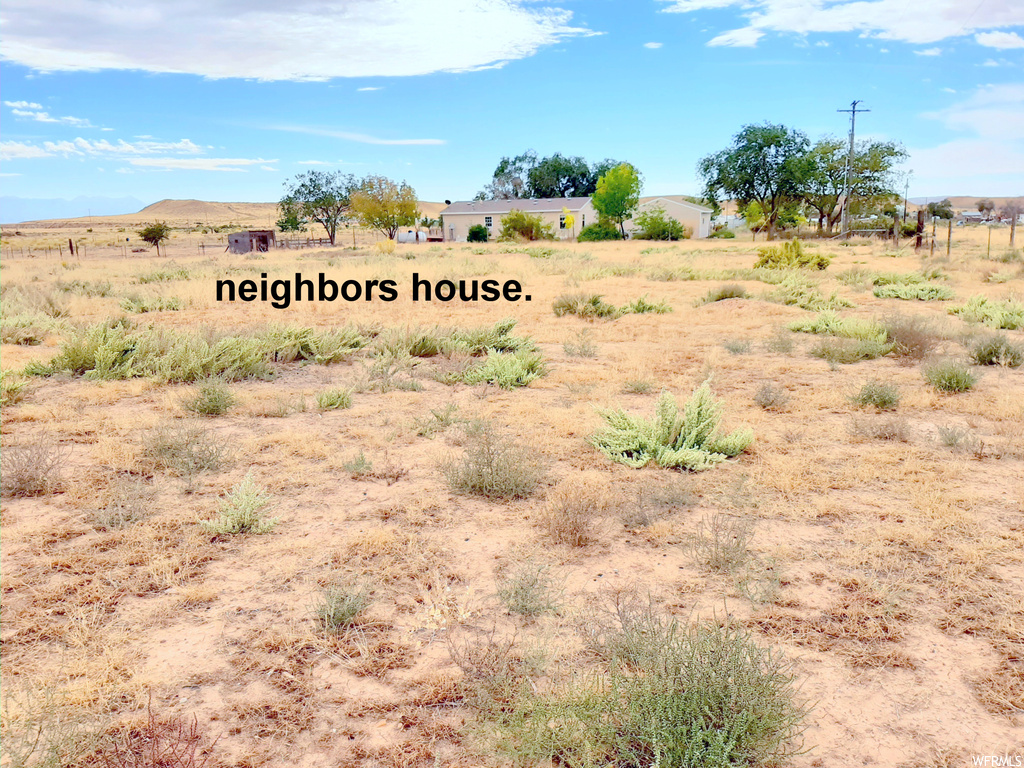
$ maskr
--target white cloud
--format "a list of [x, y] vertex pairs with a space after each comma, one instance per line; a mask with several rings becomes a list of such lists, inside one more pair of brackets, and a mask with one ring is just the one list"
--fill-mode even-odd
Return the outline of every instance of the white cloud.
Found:
[[25, 159], [29, 159], [49, 157], [54, 153], [38, 146], [21, 142], [13, 141], [2, 141], [0, 144], [0, 160]]
[[968, 98], [937, 112], [925, 113], [925, 117], [939, 120], [952, 130], [969, 131], [977, 136], [1003, 140], [1024, 140], [1024, 82], [981, 86]]
[[122, 140], [112, 143], [106, 140], [88, 140], [80, 137], [71, 141], [43, 142], [44, 147], [50, 154], [77, 155], [110, 155], [119, 156], [153, 154], [165, 152], [174, 152], [182, 154], [202, 154], [202, 149], [187, 138], [176, 142], [142, 141], [132, 143]]
[[250, 78], [264, 80], [321, 80], [337, 77], [404, 76], [444, 71], [470, 71], [533, 55], [543, 47], [596, 32], [573, 24], [571, 10], [538, 6], [528, 0], [394, 0], [295, 0], [283, 5], [275, 0], [212, 0], [172, 3], [161, 0], [137, 0], [128, 13], [122, 0], [5, 0], [0, 10], [5, 39], [0, 58], [43, 72], [78, 70], [130, 69], [172, 73], [190, 73], [212, 78]]
[[930, 48], [912, 52], [916, 55], [920, 56], [931, 57], [940, 56], [942, 52], [942, 49], [937, 47]]
[[1009, 32], [995, 31], [997, 32], [983, 33], [975, 35], [976, 42], [983, 46], [989, 47], [1001, 50], [1008, 49], [1024, 48], [1024, 38], [1015, 32]]
[[42, 105], [34, 102], [20, 101], [3, 101], [3, 105], [17, 109], [43, 109]]
[[15, 177], [23, 175], [19, 173], [0, 172], [0, 177]]
[[764, 33], [752, 27], [733, 30], [719, 35], [708, 42], [707, 45], [713, 47], [755, 47], [760, 38], [764, 36]]
[[650, 49], [657, 49], [661, 48], [663, 44], [659, 42], [648, 42], [643, 44], [643, 47]]
[[11, 110], [13, 115], [19, 117], [33, 120], [37, 122], [48, 123], [62, 124], [80, 128], [90, 128], [94, 127], [89, 120], [70, 116], [56, 117], [52, 117], [45, 111], [38, 111], [15, 108]]
[[279, 171], [278, 170], [278, 169], [271, 166], [263, 165], [262, 167], [261, 165], [261, 170], [275, 172]]
[[[752, 46], [767, 32], [805, 34], [818, 33], [857, 32], [864, 36], [916, 44], [928, 44], [979, 32], [1017, 26], [1024, 24], [1024, 4], [1017, 0], [989, 0], [980, 4], [958, 0], [931, 0], [925, 12], [920, 4], [899, 0], [657, 0], [666, 12], [684, 13], [714, 9], [735, 8], [747, 22], [746, 26], [720, 34], [707, 44], [712, 45]], [[996, 39], [1004, 41], [1015, 34], [1011, 32], [988, 32], [1005, 36]]]
[[361, 87], [356, 89], [358, 93], [359, 92], [369, 92], [382, 90], [382, 87]]
[[942, 90], [947, 93], [954, 94], [958, 92], [955, 89], [947, 87], [944, 87]]
[[237, 166], [264, 165], [268, 163], [275, 163], [279, 160], [232, 158], [162, 158], [148, 158], [132, 158], [127, 161], [133, 166], [166, 170], [187, 170], [228, 171], [241, 172], [245, 168]]
[[276, 130], [335, 138], [353, 142], [377, 145], [443, 145], [447, 141], [440, 139], [385, 139], [365, 134], [297, 126], [268, 126], [272, 130]]

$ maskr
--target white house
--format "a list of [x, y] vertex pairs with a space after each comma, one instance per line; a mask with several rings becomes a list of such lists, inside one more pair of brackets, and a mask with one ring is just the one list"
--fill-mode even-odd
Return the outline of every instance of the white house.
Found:
[[[487, 229], [490, 239], [496, 239], [501, 230], [501, 218], [516, 209], [530, 214], [539, 215], [544, 223], [550, 225], [558, 239], [569, 239], [575, 237], [584, 226], [598, 222], [598, 215], [589, 197], [555, 198], [465, 201], [453, 202], [440, 212], [444, 222], [444, 236], [446, 241], [466, 241], [469, 228], [475, 225], [482, 225]], [[566, 218], [566, 209], [573, 219], [571, 225]]]
[[[711, 229], [712, 209], [687, 201], [684, 197], [672, 195], [649, 198], [642, 198], [638, 208], [638, 213], [655, 209], [660, 209], [664, 211], [667, 218], [673, 219], [690, 228], [694, 239], [706, 238], [710, 235]], [[631, 218], [625, 222], [624, 226], [627, 232], [635, 231], [637, 227]]]

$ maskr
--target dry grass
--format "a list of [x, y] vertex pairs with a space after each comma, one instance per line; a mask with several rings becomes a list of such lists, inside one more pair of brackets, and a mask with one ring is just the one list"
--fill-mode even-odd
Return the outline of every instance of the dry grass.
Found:
[[[831, 700], [840, 689], [845, 706], [810, 712], [807, 739], [816, 752], [791, 758], [794, 768], [851, 763], [873, 766], [911, 741], [907, 721], [944, 723], [908, 761], [1012, 748], [1022, 689], [1024, 529], [1020, 526], [1024, 386], [1013, 357], [1024, 336], [1009, 328], [996, 339], [927, 302], [900, 308], [861, 289], [875, 274], [919, 274], [935, 267], [911, 252], [864, 241], [813, 243], [832, 263], [808, 281], [752, 269], [760, 242], [691, 240], [664, 248], [642, 243], [553, 244], [532, 254], [504, 244], [397, 246], [394, 255], [373, 250], [374, 236], [357, 232], [355, 249], [271, 253], [257, 263], [225, 254], [214, 233], [176, 231], [167, 259], [114, 253], [120, 222], [90, 234], [41, 229], [19, 236], [34, 242], [88, 236], [89, 256], [78, 261], [4, 258], [4, 339], [2, 580], [5, 695], [22, 683], [126, 744], [140, 731], [150, 691], [160, 724], [199, 722], [231, 765], [276, 768], [304, 759], [345, 766], [493, 765], [496, 751], [475, 723], [486, 708], [573, 689], [569, 679], [605, 670], [588, 639], [603, 619], [595, 596], [634, 581], [644, 604], [630, 615], [642, 631], [644, 610], [688, 624], [729, 615], [757, 629], [759, 646], [800, 657], [799, 682], [809, 699]], [[264, 364], [275, 377], [231, 383], [235, 406], [215, 419], [183, 418], [182, 404], [201, 389], [150, 378], [113, 381], [22, 373], [49, 361], [78, 328], [109, 323], [132, 295], [179, 299], [180, 310], [133, 316], [157, 338], [273, 336], [280, 342]], [[724, 433], [749, 424], [757, 442], [707, 473], [630, 467], [603, 460], [586, 442], [610, 407], [650, 415], [661, 391], [687, 393], [709, 377], [725, 408]], [[396, 279], [401, 291], [396, 303], [293, 304], [288, 321], [303, 338], [280, 331], [280, 312], [255, 301], [242, 313], [211, 300], [209, 284], [220, 275], [290, 277], [298, 270], [344, 273], [345, 280]], [[200, 526], [249, 471], [274, 499], [281, 522], [270, 537], [214, 537]], [[547, 363], [526, 389], [464, 383], [492, 346], [510, 342], [494, 325], [506, 313]], [[534, 300], [504, 305], [411, 302], [405, 289], [414, 271], [429, 279], [515, 278]], [[956, 295], [1003, 302], [1021, 292], [1015, 277], [986, 282], [979, 266], [986, 244], [965, 227], [944, 270]], [[885, 328], [871, 350], [833, 339], [822, 352], [833, 367], [807, 354], [822, 338], [782, 330], [815, 319], [800, 303], [831, 304], [844, 328]], [[619, 308], [646, 294], [675, 309], [669, 314], [625, 314], [612, 321], [553, 316], [557, 297], [592, 294]], [[921, 374], [937, 357], [965, 359], [986, 364], [971, 391], [937, 394]], [[374, 601], [353, 615], [337, 603], [331, 632], [310, 611], [321, 588], [365, 584]], [[302, 339], [329, 338], [344, 308], [345, 332], [363, 339], [329, 366], [310, 361]], [[898, 415], [872, 412], [895, 404], [871, 395], [863, 411], [849, 399], [865, 381], [899, 389]], [[712, 533], [714, 519], [754, 526], [755, 538]], [[222, 411], [224, 390], [188, 403], [197, 414]], [[878, 689], [903, 709], [875, 707]], [[797, 304], [761, 302], [765, 290]]]

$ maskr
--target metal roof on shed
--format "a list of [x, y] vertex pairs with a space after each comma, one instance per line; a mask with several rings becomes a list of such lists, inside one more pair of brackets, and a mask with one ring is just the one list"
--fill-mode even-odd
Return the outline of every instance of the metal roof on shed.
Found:
[[442, 215], [457, 214], [506, 214], [515, 209], [530, 213], [543, 212], [561, 212], [563, 208], [573, 211], [581, 210], [590, 200], [589, 196], [568, 198], [509, 199], [504, 200], [460, 201], [453, 202], [441, 212]]

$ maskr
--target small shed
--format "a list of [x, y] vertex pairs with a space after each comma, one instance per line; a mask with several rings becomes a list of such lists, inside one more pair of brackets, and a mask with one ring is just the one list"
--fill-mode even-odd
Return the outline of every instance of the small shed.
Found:
[[227, 250], [232, 253], [266, 252], [276, 245], [275, 234], [274, 230], [250, 230], [232, 233], [228, 235], [228, 245]]

